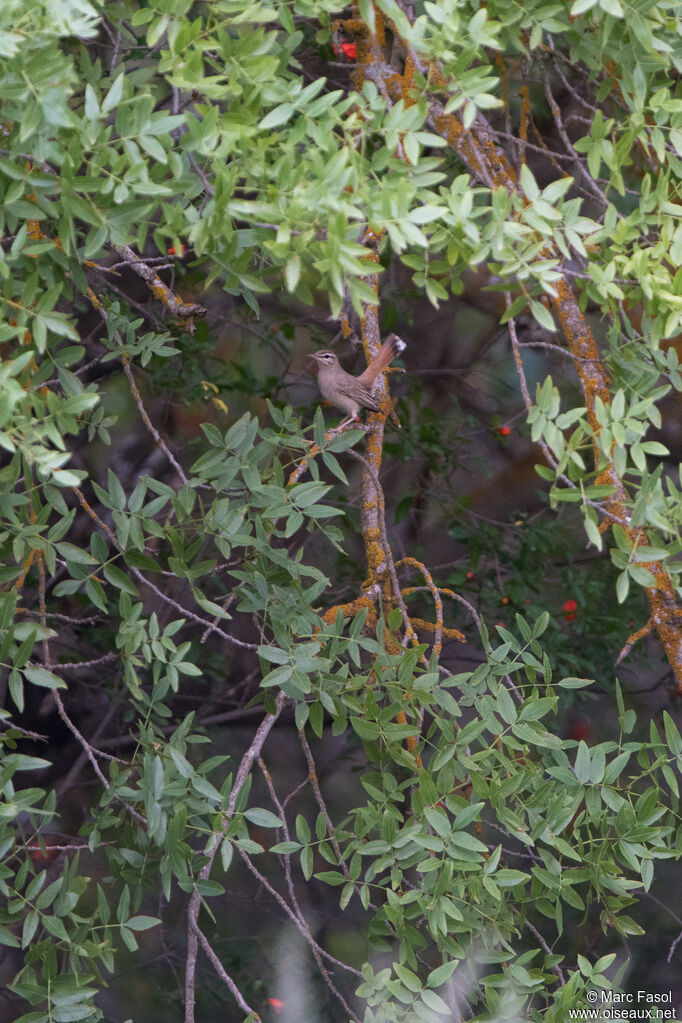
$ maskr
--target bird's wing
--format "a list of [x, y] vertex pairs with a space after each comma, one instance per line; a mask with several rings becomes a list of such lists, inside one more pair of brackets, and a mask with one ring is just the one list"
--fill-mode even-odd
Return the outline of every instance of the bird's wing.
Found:
[[345, 380], [340, 381], [336, 384], [337, 390], [363, 406], [375, 412], [382, 410], [373, 397], [370, 388], [363, 384], [358, 382], [357, 378], [350, 378], [349, 382]]

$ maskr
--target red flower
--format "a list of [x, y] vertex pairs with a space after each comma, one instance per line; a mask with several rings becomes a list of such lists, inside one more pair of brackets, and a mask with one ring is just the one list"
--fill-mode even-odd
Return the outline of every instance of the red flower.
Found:
[[469, 580], [473, 580], [475, 576], [474, 572], [469, 570], [466, 574], [466, 579]]
[[357, 54], [357, 48], [356, 43], [350, 43], [346, 42], [341, 44], [341, 50], [344, 55], [350, 60], [356, 60]]
[[511, 433], [511, 428], [508, 426], [503, 426], [498, 429], [498, 434], [502, 436], [509, 436]]
[[576, 612], [579, 604], [573, 599], [569, 599], [564, 604], [562, 608], [565, 617], [567, 621], [573, 621], [576, 617], [575, 611]]
[[278, 1014], [283, 1007], [284, 1009], [284, 1002], [279, 999], [275, 998], [268, 998], [268, 1003]]
[[501, 599], [501, 603], [505, 605], [509, 603], [509, 597], [507, 596], [503, 596]]

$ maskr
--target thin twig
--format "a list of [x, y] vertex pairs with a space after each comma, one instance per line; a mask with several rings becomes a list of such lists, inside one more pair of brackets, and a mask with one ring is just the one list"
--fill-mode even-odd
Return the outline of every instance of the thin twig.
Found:
[[[346, 1011], [350, 1012], [343, 998], [331, 980], [327, 970], [321, 960], [322, 949], [314, 940], [308, 924], [298, 902], [291, 872], [291, 860], [290, 855], [283, 854], [285, 876], [290, 899], [295, 913], [300, 923], [300, 930], [310, 947], [323, 979], [334, 995], [341, 1003]], [[286, 842], [291, 840], [284, 810], [278, 798], [269, 772], [263, 760], [259, 757], [258, 762], [265, 779], [272, 800], [283, 823], [283, 830]], [[329, 956], [332, 961], [343, 968], [350, 969], [347, 965]]]
[[189, 152], [189, 161], [195, 171], [200, 178], [207, 196], [212, 197], [215, 195], [215, 191], [203, 170], [196, 159], [193, 153]]
[[[561, 111], [552, 93], [547, 75], [544, 75], [544, 91], [553, 116], [555, 125], [568, 154], [575, 153], [575, 150], [565, 129], [561, 115]], [[576, 159], [582, 175], [596, 197], [600, 199], [606, 207], [611, 205], [607, 197], [592, 176], [583, 161], [579, 159], [576, 153]], [[622, 219], [622, 215], [616, 210], [617, 217]]]
[[226, 971], [210, 943], [195, 921], [191, 921], [193, 931], [218, 975], [231, 992], [241, 1010], [248, 1014], [256, 1012], [245, 1000], [235, 983]]
[[182, 468], [173, 455], [153, 424], [145, 408], [140, 394], [136, 384], [128, 356], [124, 353], [122, 357], [122, 364], [132, 394], [143, 422], [157, 445], [164, 453], [177, 473], [183, 484], [187, 485], [187, 478]]
[[88, 668], [117, 659], [119, 655], [113, 652], [110, 652], [99, 657], [89, 661], [71, 662], [60, 662], [57, 666], [60, 670], [67, 669], [74, 670]]
[[[242, 758], [219, 829], [211, 837], [205, 855], [207, 859], [199, 873], [199, 880], [205, 880], [209, 877], [215, 857], [230, 824], [239, 794], [251, 771], [253, 764], [261, 752], [271, 730], [285, 706], [288, 699], [281, 690], [275, 700], [275, 712], [266, 714], [255, 734], [249, 747]], [[187, 912], [188, 924], [185, 978], [185, 1023], [195, 1023], [195, 983], [198, 946], [197, 924], [201, 901], [201, 894], [195, 889], [190, 898]]]
[[[356, 976], [362, 976], [360, 971], [337, 959], [320, 946], [311, 935], [304, 921], [300, 920], [281, 894], [272, 886], [261, 872], [255, 866], [247, 853], [240, 849], [239, 854], [249, 870], [277, 902], [289, 917], [308, 943], [315, 958], [324, 958]], [[318, 962], [323, 976], [327, 979], [328, 973], [324, 966]], [[347, 1012], [351, 1015], [351, 1011], [346, 1005], [342, 997], [337, 993]]]
[[319, 809], [326, 823], [328, 835], [337, 858], [337, 862], [345, 876], [349, 879], [349, 871], [341, 852], [330, 815], [320, 790], [316, 767], [312, 752], [308, 743], [303, 729], [298, 729], [299, 741], [308, 765], [308, 777]]

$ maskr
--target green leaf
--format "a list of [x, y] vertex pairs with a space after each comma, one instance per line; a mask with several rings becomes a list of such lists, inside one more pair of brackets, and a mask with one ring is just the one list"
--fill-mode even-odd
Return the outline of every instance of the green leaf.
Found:
[[283, 103], [271, 110], [262, 120], [259, 125], [260, 130], [265, 130], [282, 125], [289, 120], [294, 111], [294, 106], [290, 103]]
[[89, 82], [85, 88], [85, 115], [87, 119], [92, 121], [98, 119], [100, 112], [100, 110], [97, 96], [91, 84]]
[[409, 219], [412, 223], [420, 225], [429, 223], [446, 215], [450, 212], [446, 206], [437, 206], [425, 205], [411, 210], [408, 215]]
[[421, 998], [424, 1004], [431, 1010], [446, 1016], [451, 1017], [451, 1010], [441, 997], [433, 991], [427, 990], [421, 991]]
[[599, 6], [607, 13], [617, 18], [624, 18], [624, 10], [619, 0], [599, 0]]
[[551, 332], [555, 332], [557, 328], [551, 313], [541, 302], [534, 300], [530, 304], [530, 309], [533, 316], [539, 325]]
[[68, 562], [79, 564], [92, 565], [96, 563], [95, 559], [86, 551], [70, 543], [64, 542], [60, 542], [55, 545], [60, 555]]
[[23, 669], [23, 674], [27, 681], [33, 684], [50, 689], [63, 689], [67, 688], [66, 683], [61, 679], [50, 671], [41, 667], [27, 667]]
[[285, 268], [285, 282], [288, 291], [293, 293], [296, 289], [301, 276], [301, 261], [299, 255], [294, 253], [287, 261]]
[[627, 571], [623, 571], [618, 575], [616, 586], [616, 592], [618, 603], [623, 603], [627, 597], [629, 590], [629, 580]]
[[593, 680], [574, 677], [566, 677], [558, 682], [557, 685], [566, 689], [579, 689], [593, 684]]
[[105, 564], [102, 569], [104, 577], [113, 585], [133, 596], [138, 596], [138, 592], [137, 588], [125, 573], [114, 564]]
[[512, 887], [522, 883], [525, 883], [531, 880], [530, 875], [521, 871], [509, 868], [505, 868], [495, 872], [493, 876], [497, 885], [501, 887]]
[[296, 817], [295, 828], [297, 837], [302, 844], [307, 844], [311, 838], [311, 833], [306, 819], [300, 814]]
[[315, 877], [327, 884], [334, 886], [339, 886], [345, 883], [347, 879], [346, 879], [345, 875], [338, 871], [323, 871], [315, 874]]
[[420, 978], [412, 971], [406, 967], [398, 963], [394, 963], [393, 968], [395, 973], [408, 990], [416, 993], [422, 991], [422, 984]]
[[584, 783], [590, 781], [590, 775], [591, 763], [590, 752], [585, 742], [581, 740], [579, 745], [575, 763], [575, 773], [578, 780]]
[[360, 738], [366, 741], [372, 741], [377, 739], [380, 733], [380, 729], [377, 722], [368, 721], [364, 718], [350, 717], [350, 723], [354, 731], [358, 734]]
[[159, 918], [149, 916], [139, 915], [130, 918], [125, 921], [125, 926], [134, 931], [144, 931], [160, 925], [161, 921]]
[[474, 836], [466, 832], [458, 831], [453, 831], [449, 838], [450, 843], [458, 848], [472, 852], [482, 853], [487, 852], [487, 846]]
[[[302, 849], [300, 843], [292, 841], [285, 841], [275, 844], [269, 848], [269, 852], [285, 855], [289, 855]], [[317, 875], [315, 876], [319, 877], [322, 875]]]
[[266, 809], [256, 808], [250, 808], [244, 811], [244, 817], [257, 826], [267, 828], [279, 828], [283, 827], [283, 822], [274, 814]]
[[668, 711], [663, 710], [663, 720], [666, 740], [672, 752], [675, 756], [679, 756], [682, 752], [682, 738], [676, 725]]
[[117, 77], [110, 88], [101, 105], [101, 111], [106, 114], [117, 107], [121, 99], [125, 77], [123, 70]]
[[293, 665], [287, 664], [279, 667], [268, 673], [262, 680], [261, 685], [264, 688], [270, 688], [276, 686], [281, 686], [290, 680], [294, 670]]
[[452, 960], [443, 964], [430, 972], [427, 979], [427, 984], [429, 988], [435, 988], [439, 987], [448, 981], [459, 964], [456, 960]]

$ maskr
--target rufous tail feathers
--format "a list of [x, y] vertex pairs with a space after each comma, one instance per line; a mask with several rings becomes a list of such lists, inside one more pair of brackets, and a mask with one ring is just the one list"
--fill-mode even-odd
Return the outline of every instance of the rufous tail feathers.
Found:
[[375, 379], [387, 368], [391, 361], [395, 358], [405, 349], [406, 345], [398, 336], [392, 333], [385, 340], [380, 350], [357, 380], [370, 388]]

